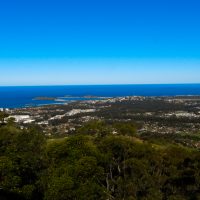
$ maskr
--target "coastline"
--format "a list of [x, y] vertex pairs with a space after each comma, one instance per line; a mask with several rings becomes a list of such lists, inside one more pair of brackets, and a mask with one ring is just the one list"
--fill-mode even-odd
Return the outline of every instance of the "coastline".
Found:
[[114, 102], [118, 102], [130, 100], [137, 100], [148, 99], [159, 100], [169, 99], [172, 101], [182, 101], [180, 100], [189, 101], [200, 101], [200, 95], [184, 95], [164, 96], [138, 96], [134, 95], [136, 96], [128, 96], [108, 97], [98, 97], [86, 98], [85, 96], [83, 97], [53, 97], [55, 98], [47, 97], [41, 97], [43, 98], [37, 97], [32, 99], [33, 101], [32, 103], [19, 106], [7, 107], [1, 107], [0, 105], [0, 110], [4, 109], [20, 109], [46, 107], [46, 106], [67, 105], [71, 103], [81, 102], [85, 103], [83, 102], [89, 103], [87, 102], [93, 103], [91, 102], [96, 103], [100, 102], [104, 103], [109, 102], [107, 103]]
[[141, 84], [135, 85], [131, 84], [131, 85], [87, 85], [59, 86], [14, 86], [4, 87], [0, 86], [0, 108], [17, 108], [29, 106], [48, 105], [59, 103], [67, 103], [77, 101], [91, 100], [122, 97], [129, 96], [155, 97], [163, 97], [168, 96], [173, 97], [192, 96], [196, 97], [200, 96], [200, 84], [148, 84], [150, 85]]

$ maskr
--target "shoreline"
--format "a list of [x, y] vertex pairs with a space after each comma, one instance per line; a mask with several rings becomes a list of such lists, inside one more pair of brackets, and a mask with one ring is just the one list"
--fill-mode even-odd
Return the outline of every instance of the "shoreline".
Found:
[[[19, 106], [5, 107], [0, 105], [0, 110], [2, 109], [6, 110], [7, 109], [11, 110], [14, 109], [19, 109], [32, 108], [50, 106], [63, 105], [67, 105], [71, 103], [80, 102], [97, 101], [95, 102], [102, 101], [107, 101], [112, 100], [112, 101], [116, 100], [116, 101], [121, 99], [125, 100], [137, 98], [145, 98], [161, 99], [180, 100], [186, 100], [184, 101], [192, 100], [196, 101], [195, 100], [200, 101], [200, 95], [184, 95], [158, 96], [139, 96], [135, 95], [131, 96], [127, 96], [109, 97], [105, 97], [101, 96], [97, 97], [97, 96], [89, 98], [87, 98], [88, 96], [88, 94], [86, 98], [86, 96], [80, 97], [71, 96], [69, 97], [63, 96], [65, 97], [37, 97], [32, 99], [32, 101], [40, 101], [40, 103], [35, 103], [25, 104], [23, 106]], [[48, 101], [44, 103], [41, 103], [43, 101]]]

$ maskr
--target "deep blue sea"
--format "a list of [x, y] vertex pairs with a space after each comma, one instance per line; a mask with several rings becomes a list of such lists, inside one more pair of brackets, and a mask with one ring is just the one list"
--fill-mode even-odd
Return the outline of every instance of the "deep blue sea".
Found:
[[[4, 87], [0, 87], [0, 108], [14, 108], [32, 106], [36, 106], [48, 104], [54, 104], [65, 103], [70, 101], [81, 100], [85, 100], [84, 96], [89, 95], [101, 97], [108, 97], [131, 96], [166, 96], [189, 95], [200, 95], [200, 84], [155, 84], [157, 85], [151, 84], [153, 85], [108, 85], [72, 86], [22, 86]], [[53, 97], [58, 98], [58, 101], [40, 100], [35, 100], [36, 97]]]

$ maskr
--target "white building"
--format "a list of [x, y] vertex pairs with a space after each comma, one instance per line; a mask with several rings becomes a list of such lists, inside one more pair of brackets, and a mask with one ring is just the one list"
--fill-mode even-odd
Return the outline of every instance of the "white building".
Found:
[[67, 113], [66, 114], [67, 116], [71, 116], [81, 113], [89, 113], [94, 112], [97, 110], [95, 109], [73, 109]]
[[29, 120], [31, 120], [31, 117], [28, 115], [11, 115], [7, 118], [13, 118], [16, 120], [14, 121], [18, 123], [19, 122], [23, 122]]

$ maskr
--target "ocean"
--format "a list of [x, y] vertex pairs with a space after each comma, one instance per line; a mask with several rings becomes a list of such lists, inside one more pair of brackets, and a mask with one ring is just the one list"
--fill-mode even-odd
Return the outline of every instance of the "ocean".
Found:
[[[39, 106], [49, 104], [61, 104], [73, 101], [82, 100], [87, 100], [91, 98], [89, 97], [85, 98], [85, 96], [95, 96], [98, 100], [98, 97], [110, 97], [133, 96], [167, 96], [190, 95], [200, 95], [200, 84], [149, 84], [147, 85], [78, 85], [74, 86], [70, 85], [66, 86], [18, 86], [0, 87], [0, 108], [14, 108], [34, 106]], [[38, 100], [37, 97], [52, 97], [57, 99], [55, 100]]]

